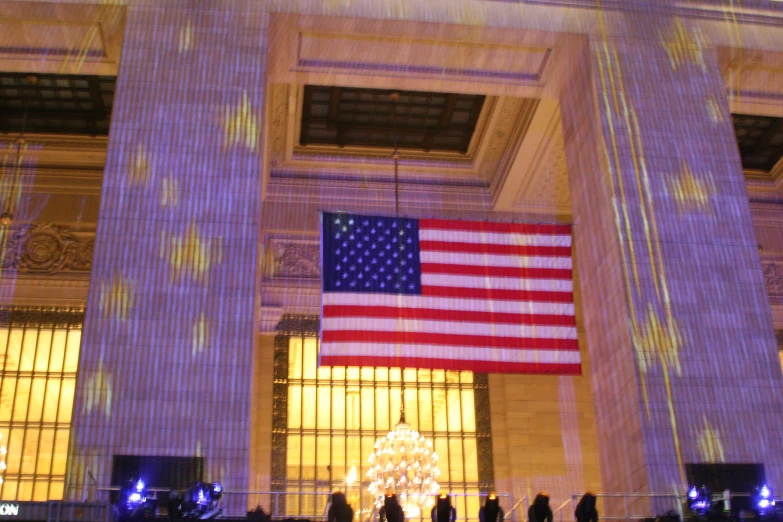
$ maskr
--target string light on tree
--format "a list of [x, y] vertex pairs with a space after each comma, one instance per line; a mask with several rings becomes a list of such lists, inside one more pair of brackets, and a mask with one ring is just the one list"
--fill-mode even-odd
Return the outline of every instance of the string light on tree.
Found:
[[396, 494], [407, 518], [418, 517], [421, 513], [434, 505], [434, 497], [438, 492], [440, 487], [437, 481], [440, 471], [437, 465], [438, 455], [433, 450], [432, 441], [419, 434], [405, 422], [404, 409], [401, 409], [400, 422], [384, 437], [375, 442], [375, 450], [369, 457], [370, 468], [367, 474], [370, 484], [368, 490], [374, 496], [376, 508], [383, 505], [385, 493], [392, 492]]

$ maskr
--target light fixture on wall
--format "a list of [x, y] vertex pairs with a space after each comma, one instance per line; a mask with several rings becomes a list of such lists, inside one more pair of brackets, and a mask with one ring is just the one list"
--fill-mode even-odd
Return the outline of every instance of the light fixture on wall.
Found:
[[[13, 223], [14, 211], [20, 194], [17, 194], [19, 181], [22, 173], [23, 161], [22, 151], [26, 142], [24, 136], [27, 120], [29, 104], [29, 91], [26, 92], [25, 103], [21, 131], [15, 142], [16, 155], [8, 170], [10, 177], [10, 182], [3, 201], [2, 213], [0, 213], [0, 227], [7, 228]], [[34, 75], [27, 75], [26, 80], [29, 87], [35, 86], [38, 82], [38, 77]]]

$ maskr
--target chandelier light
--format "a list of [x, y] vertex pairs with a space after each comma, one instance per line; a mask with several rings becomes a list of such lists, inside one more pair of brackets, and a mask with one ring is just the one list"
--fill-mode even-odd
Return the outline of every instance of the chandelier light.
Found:
[[437, 481], [440, 471], [437, 465], [438, 455], [433, 450], [432, 441], [419, 434], [405, 422], [404, 409], [401, 408], [400, 422], [386, 436], [376, 440], [374, 452], [369, 457], [370, 466], [367, 475], [369, 482], [369, 492], [373, 495], [377, 509], [383, 506], [385, 493], [395, 493], [407, 519], [417, 517], [424, 511], [434, 506], [434, 497], [438, 492], [440, 487]]

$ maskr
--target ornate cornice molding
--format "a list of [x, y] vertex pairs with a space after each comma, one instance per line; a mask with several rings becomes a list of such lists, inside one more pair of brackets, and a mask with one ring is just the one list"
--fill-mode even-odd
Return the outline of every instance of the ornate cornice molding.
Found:
[[2, 257], [1, 265], [4, 272], [13, 271], [18, 275], [43, 275], [52, 276], [65, 273], [89, 274], [92, 267], [95, 237], [93, 233], [76, 231], [68, 227], [51, 224], [37, 224], [33, 223], [9, 230]]
[[772, 301], [783, 300], [783, 260], [776, 260], [774, 261], [766, 260], [762, 262], [762, 269], [765, 279], [767, 294]]

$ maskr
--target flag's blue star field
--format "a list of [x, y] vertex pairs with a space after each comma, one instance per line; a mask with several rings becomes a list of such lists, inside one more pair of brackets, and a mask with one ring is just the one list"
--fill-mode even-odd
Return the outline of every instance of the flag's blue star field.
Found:
[[421, 294], [421, 275], [419, 258], [418, 221], [414, 219], [386, 217], [374, 217], [345, 214], [335, 214], [323, 213], [323, 227], [322, 252], [324, 263], [323, 277], [324, 291], [369, 292], [378, 293]]

